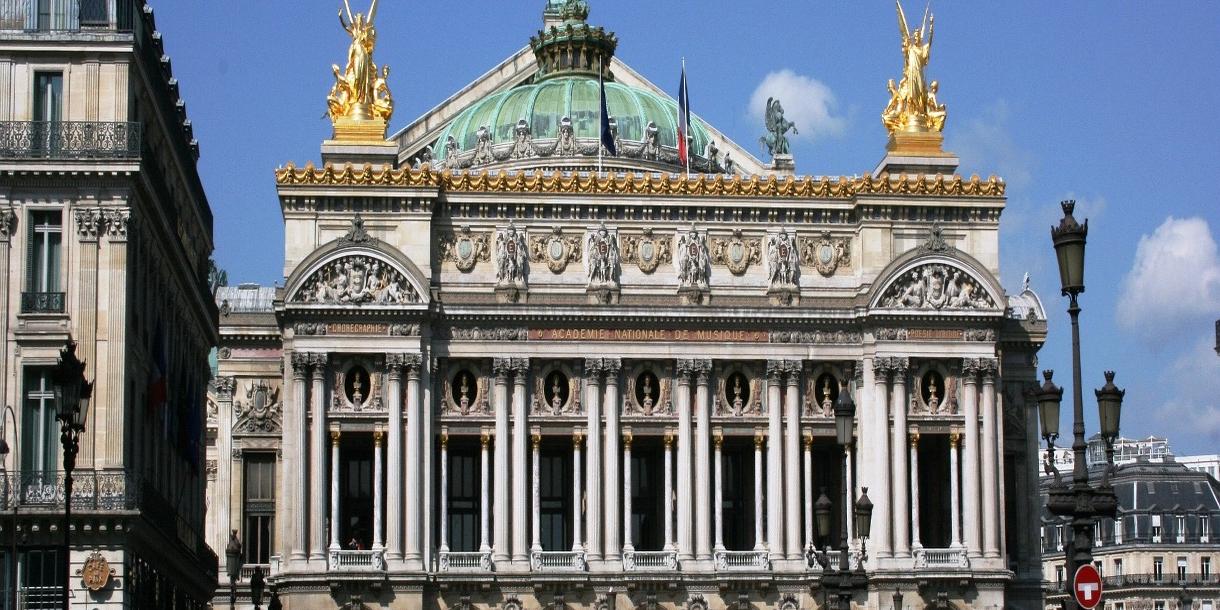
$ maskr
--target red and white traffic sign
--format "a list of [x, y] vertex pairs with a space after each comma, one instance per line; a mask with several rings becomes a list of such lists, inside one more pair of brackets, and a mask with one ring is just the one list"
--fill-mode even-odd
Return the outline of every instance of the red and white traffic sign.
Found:
[[1091, 610], [1100, 604], [1102, 596], [1102, 582], [1100, 574], [1092, 564], [1083, 564], [1077, 569], [1073, 581], [1073, 593], [1080, 608]]

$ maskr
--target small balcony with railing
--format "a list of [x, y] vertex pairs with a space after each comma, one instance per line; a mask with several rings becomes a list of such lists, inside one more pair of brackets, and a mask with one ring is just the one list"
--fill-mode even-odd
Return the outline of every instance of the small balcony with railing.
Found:
[[141, 156], [141, 129], [139, 123], [119, 121], [0, 121], [0, 159], [11, 160], [135, 160]]
[[767, 550], [720, 550], [714, 552], [713, 558], [716, 571], [744, 571], [749, 572], [770, 570], [770, 563]]
[[678, 567], [677, 550], [625, 550], [622, 556], [623, 570], [627, 572], [656, 572], [677, 571]]
[[584, 550], [568, 551], [539, 551], [531, 552], [530, 562], [532, 571], [553, 572], [582, 572], [587, 569], [586, 554]]
[[30, 292], [21, 293], [21, 314], [63, 314], [65, 310], [65, 292]]
[[[136, 509], [140, 506], [141, 494], [140, 485], [124, 470], [77, 470], [72, 473], [73, 482], [71, 500], [73, 511], [115, 511]], [[16, 507], [23, 513], [42, 511], [63, 512], [65, 500], [65, 473], [61, 471], [22, 471], [18, 472], [4, 472], [0, 481], [0, 512], [9, 511]]]
[[449, 573], [470, 573], [489, 572], [493, 570], [492, 552], [488, 550], [484, 551], [457, 551], [441, 550], [438, 555], [438, 571]]
[[140, 0], [0, 0], [0, 37], [9, 37], [15, 34], [21, 35], [49, 36], [53, 35], [85, 33], [131, 32], [135, 26], [136, 12], [144, 2]]
[[331, 549], [329, 553], [328, 562], [328, 570], [332, 573], [373, 573], [384, 572], [386, 568], [384, 553], [384, 549], [358, 550]]

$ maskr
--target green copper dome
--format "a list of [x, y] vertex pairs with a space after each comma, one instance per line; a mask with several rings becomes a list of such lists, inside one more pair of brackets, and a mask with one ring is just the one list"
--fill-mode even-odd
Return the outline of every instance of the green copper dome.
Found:
[[[434, 150], [434, 158], [439, 162], [446, 158], [446, 144], [452, 136], [460, 152], [472, 151], [477, 145], [479, 128], [486, 127], [490, 130], [492, 146], [513, 142], [517, 122], [524, 119], [534, 140], [558, 139], [562, 120], [566, 117], [571, 120], [575, 138], [580, 141], [597, 142], [599, 137], [599, 95], [597, 79], [592, 77], [567, 76], [547, 79], [535, 84], [526, 84], [488, 96], [460, 113], [441, 133]], [[605, 82], [608, 111], [615, 121], [619, 138], [627, 145], [644, 141], [649, 122], [656, 123], [658, 145], [673, 150], [677, 143], [677, 103], [672, 99], [649, 91], [612, 82]], [[692, 117], [691, 134], [693, 138], [691, 152], [701, 156], [710, 138], [708, 131], [700, 120]]]

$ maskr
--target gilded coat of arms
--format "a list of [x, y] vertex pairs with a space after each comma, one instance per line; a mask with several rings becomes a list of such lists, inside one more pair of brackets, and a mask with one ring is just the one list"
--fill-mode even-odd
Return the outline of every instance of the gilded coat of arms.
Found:
[[107, 586], [115, 572], [111, 567], [103, 555], [99, 552], [95, 551], [86, 559], [82, 567], [81, 572], [82, 581], [89, 590], [95, 592], [100, 591]]

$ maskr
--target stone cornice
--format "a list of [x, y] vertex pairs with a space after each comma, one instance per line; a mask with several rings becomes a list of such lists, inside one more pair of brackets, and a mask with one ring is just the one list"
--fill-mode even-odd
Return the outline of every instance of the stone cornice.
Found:
[[876, 195], [1003, 198], [1007, 187], [999, 177], [924, 176], [902, 175], [897, 176], [809, 177], [752, 176], [748, 178], [700, 175], [688, 177], [680, 174], [636, 174], [632, 172], [604, 177], [588, 175], [553, 173], [497, 173], [436, 171], [426, 167], [420, 170], [365, 166], [357, 169], [350, 164], [339, 167], [329, 164], [317, 168], [311, 163], [302, 168], [289, 164], [275, 171], [277, 186], [425, 187], [458, 192], [701, 196], [809, 199], [852, 199], [859, 196]]

